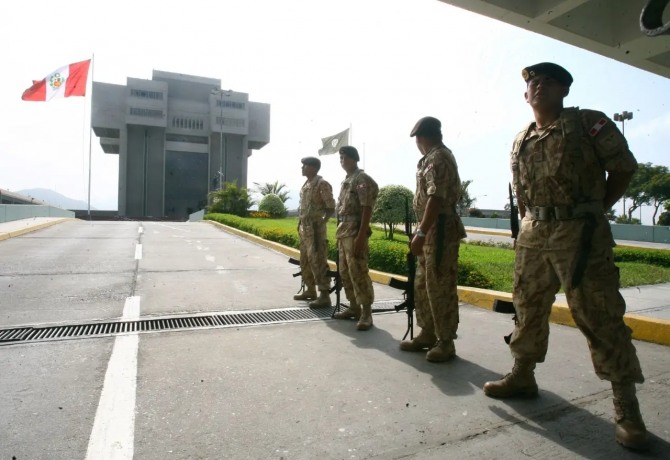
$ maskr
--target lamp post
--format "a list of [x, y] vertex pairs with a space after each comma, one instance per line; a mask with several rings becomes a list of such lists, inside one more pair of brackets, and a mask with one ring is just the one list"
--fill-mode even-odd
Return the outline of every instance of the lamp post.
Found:
[[[633, 112], [623, 111], [620, 113], [615, 113], [613, 116], [614, 121], [619, 121], [622, 125], [622, 135], [626, 136], [625, 135], [625, 120], [633, 120]], [[624, 216], [627, 216], [625, 204], [625, 192], [622, 197], [623, 203], [623, 212]]]
[[219, 96], [220, 114], [219, 124], [220, 142], [219, 150], [220, 158], [220, 168], [218, 172], [219, 178], [219, 190], [223, 189], [225, 179], [227, 170], [227, 150], [224, 146], [223, 127], [224, 123], [223, 110], [224, 105], [223, 100], [223, 96], [229, 97], [231, 94], [231, 90], [224, 91], [224, 90], [215, 88], [211, 91], [213, 95]]

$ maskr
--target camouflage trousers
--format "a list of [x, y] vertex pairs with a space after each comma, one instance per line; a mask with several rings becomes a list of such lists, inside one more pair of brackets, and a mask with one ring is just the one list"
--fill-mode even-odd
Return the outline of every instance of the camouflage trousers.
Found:
[[352, 304], [363, 305], [371, 305], [374, 301], [374, 292], [371, 279], [369, 275], [368, 262], [368, 256], [369, 250], [367, 240], [366, 241], [364, 252], [361, 257], [354, 257], [354, 243], [355, 237], [343, 237], [338, 239], [339, 263], [339, 272], [347, 300]]
[[299, 251], [300, 249], [300, 264], [302, 276], [306, 291], [313, 291], [316, 287], [321, 291], [330, 289], [330, 279], [326, 274], [329, 268], [327, 260], [328, 252], [327, 241], [324, 234], [318, 242], [311, 236], [302, 236], [300, 240]]
[[444, 250], [438, 267], [436, 259], [436, 245], [424, 245], [422, 256], [417, 257], [417, 262], [414, 286], [415, 294], [415, 309], [418, 326], [427, 331], [435, 334], [437, 338], [446, 341], [453, 340], [456, 336], [459, 320], [459, 312], [457, 288], [459, 246], [460, 241], [445, 243]]
[[623, 318], [626, 308], [625, 302], [619, 291], [619, 272], [613, 261], [613, 252], [611, 247], [591, 248], [585, 272], [578, 287], [572, 288], [572, 276], [579, 254], [579, 249], [561, 250], [543, 250], [516, 246], [514, 301], [517, 314], [517, 324], [511, 338], [510, 349], [514, 357], [543, 362], [548, 348], [549, 328], [549, 317], [556, 292], [563, 286], [573, 319], [587, 340], [595, 372], [601, 379], [617, 382], [631, 382], [642, 383], [644, 379], [634, 345], [631, 340], [631, 329], [625, 325]]

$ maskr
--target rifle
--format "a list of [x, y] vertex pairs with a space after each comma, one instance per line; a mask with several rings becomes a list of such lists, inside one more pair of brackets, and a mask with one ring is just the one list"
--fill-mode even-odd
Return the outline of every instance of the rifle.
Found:
[[512, 189], [511, 183], [508, 183], [509, 198], [510, 204], [510, 226], [512, 235], [512, 239], [516, 240], [519, 232], [519, 224], [518, 207], [514, 203], [514, 197]]
[[[301, 278], [301, 285], [299, 291], [296, 293], [299, 294], [304, 291], [305, 287], [304, 279], [302, 277], [302, 271], [298, 271], [292, 275], [294, 278], [300, 276]], [[300, 266], [300, 261], [297, 259], [290, 257], [288, 261], [291, 264], [295, 265]]]
[[399, 280], [395, 278], [391, 278], [389, 285], [390, 287], [404, 290], [403, 296], [405, 301], [395, 307], [396, 313], [406, 308], [407, 316], [408, 326], [402, 340], [404, 340], [409, 334], [410, 340], [413, 339], [413, 322], [415, 305], [414, 288], [414, 282], [416, 270], [416, 257], [411, 253], [412, 229], [412, 221], [409, 209], [408, 198], [405, 198], [405, 232], [408, 237], [408, 245], [409, 249], [406, 257], [407, 261], [408, 276], [406, 281]]
[[[516, 242], [519, 231], [519, 223], [518, 208], [514, 203], [514, 196], [511, 184], [508, 183], [508, 187], [510, 207], [510, 225], [512, 237]], [[493, 306], [493, 311], [495, 312], [507, 314], [513, 314], [513, 320], [516, 326], [517, 321], [516, 312], [513, 302], [501, 300], [495, 300]], [[504, 336], [504, 341], [509, 345], [511, 339], [512, 333], [508, 335]]]
[[[336, 298], [336, 302], [332, 313], [330, 318], [334, 318], [335, 313], [339, 312], [341, 304], [341, 292], [342, 288], [343, 288], [339, 271], [339, 248], [337, 239], [336, 238], [335, 250], [336, 248], [335, 261], [336, 267], [335, 271], [328, 269], [325, 275], [333, 279], [333, 285], [329, 291], [329, 293], [335, 292]], [[338, 227], [340, 222], [339, 214], [337, 214], [336, 219], [336, 227]]]

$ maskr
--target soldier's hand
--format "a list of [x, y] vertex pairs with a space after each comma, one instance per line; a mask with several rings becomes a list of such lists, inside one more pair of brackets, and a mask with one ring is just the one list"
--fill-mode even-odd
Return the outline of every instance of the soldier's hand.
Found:
[[412, 240], [410, 246], [411, 253], [415, 256], [421, 256], [423, 253], [423, 246], [425, 241], [425, 237], [419, 237], [415, 235]]
[[365, 245], [367, 238], [359, 233], [359, 235], [355, 238], [354, 243], [354, 256], [359, 258], [363, 256], [364, 254]]

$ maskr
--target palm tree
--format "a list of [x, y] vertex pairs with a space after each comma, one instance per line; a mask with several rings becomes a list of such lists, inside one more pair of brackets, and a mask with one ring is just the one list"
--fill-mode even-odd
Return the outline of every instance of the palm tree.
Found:
[[280, 184], [277, 180], [273, 183], [266, 183], [262, 184], [254, 182], [256, 192], [263, 196], [270, 194], [277, 195], [282, 201], [282, 203], [286, 203], [290, 196], [288, 190], [282, 190], [287, 186], [284, 184]]

